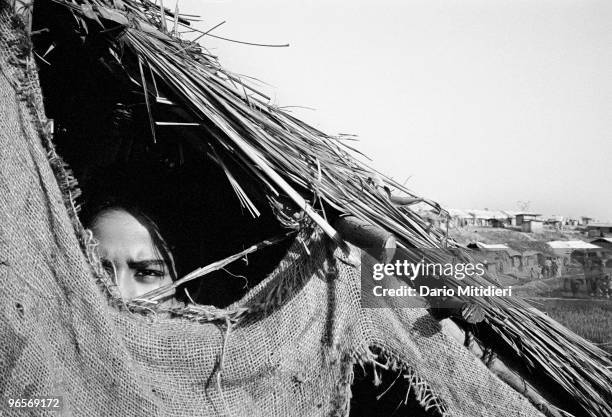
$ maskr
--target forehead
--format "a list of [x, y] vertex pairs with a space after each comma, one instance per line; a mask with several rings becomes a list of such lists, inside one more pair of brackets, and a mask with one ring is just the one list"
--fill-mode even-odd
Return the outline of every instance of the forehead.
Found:
[[103, 213], [96, 218], [92, 226], [92, 231], [99, 244], [99, 248], [103, 256], [111, 257], [116, 259], [120, 258], [136, 260], [147, 258], [157, 258], [154, 248], [153, 242], [147, 229], [133, 216], [125, 211], [117, 210], [103, 212]]

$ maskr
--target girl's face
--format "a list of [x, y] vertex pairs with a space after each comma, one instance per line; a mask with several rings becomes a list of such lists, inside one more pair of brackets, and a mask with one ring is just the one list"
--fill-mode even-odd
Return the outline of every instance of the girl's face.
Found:
[[164, 285], [172, 283], [168, 266], [154, 246], [153, 241], [148, 231], [135, 217], [123, 210], [111, 210], [100, 213], [93, 223], [91, 229], [99, 244], [98, 248], [102, 263], [105, 268], [115, 280], [124, 299], [132, 299]]

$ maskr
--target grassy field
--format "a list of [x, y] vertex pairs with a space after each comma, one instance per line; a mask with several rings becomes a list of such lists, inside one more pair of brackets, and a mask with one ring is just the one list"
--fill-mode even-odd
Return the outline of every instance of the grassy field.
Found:
[[582, 300], [538, 299], [534, 304], [535, 307], [545, 312], [551, 317], [581, 336], [593, 342], [608, 352], [612, 354], [612, 302], [608, 300], [600, 300], [588, 299]]

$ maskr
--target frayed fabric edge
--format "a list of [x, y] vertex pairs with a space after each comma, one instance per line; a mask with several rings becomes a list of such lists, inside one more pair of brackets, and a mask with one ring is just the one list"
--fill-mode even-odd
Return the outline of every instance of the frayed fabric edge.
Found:
[[[419, 404], [424, 410], [440, 417], [452, 417], [445, 402], [416, 370], [384, 347], [374, 344], [369, 347], [350, 353], [345, 354], [341, 361], [340, 370], [340, 378], [336, 386], [334, 398], [332, 400], [332, 411], [329, 417], [345, 417], [349, 415], [352, 395], [352, 386], [354, 379], [354, 366], [358, 365], [365, 371], [366, 367], [373, 369], [373, 382], [376, 387], [382, 383], [380, 375], [380, 370], [390, 370], [399, 373], [398, 378], [403, 376], [407, 388], [406, 397], [412, 392]], [[376, 398], [380, 399], [386, 391]]]
[[52, 121], [46, 118], [41, 96], [36, 64], [32, 52], [33, 46], [24, 24], [22, 17], [10, 10], [10, 5], [6, 2], [2, 2], [2, 13], [9, 17], [13, 33], [17, 36], [13, 38], [8, 34], [3, 34], [3, 38], [11, 49], [12, 55], [9, 62], [18, 72], [17, 83], [14, 87], [18, 98], [27, 104], [27, 108], [30, 112], [30, 118], [42, 140], [43, 147], [47, 153], [47, 158], [58, 184], [62, 197], [75, 231], [84, 249], [84, 230], [78, 218], [79, 207], [78, 202], [81, 192], [76, 179], [68, 166], [57, 153], [53, 144]]

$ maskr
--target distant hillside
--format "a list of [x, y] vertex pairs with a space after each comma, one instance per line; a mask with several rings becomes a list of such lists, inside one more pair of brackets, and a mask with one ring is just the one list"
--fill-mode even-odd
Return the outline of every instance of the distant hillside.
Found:
[[[462, 228], [454, 229], [449, 229], [449, 235], [459, 243], [464, 244], [477, 241], [485, 243], [506, 243], [515, 242], [515, 244], [508, 245], [517, 250], [543, 250], [549, 247], [543, 242], [557, 240], [580, 240], [589, 241], [593, 239], [588, 237], [584, 234], [573, 230], [558, 231], [550, 229], [539, 233], [527, 233], [516, 231], [510, 229], [486, 227], [470, 226]], [[524, 248], [514, 246], [521, 246], [522, 241]], [[530, 244], [526, 242], [535, 242]], [[537, 244], [544, 244], [542, 246]]]

